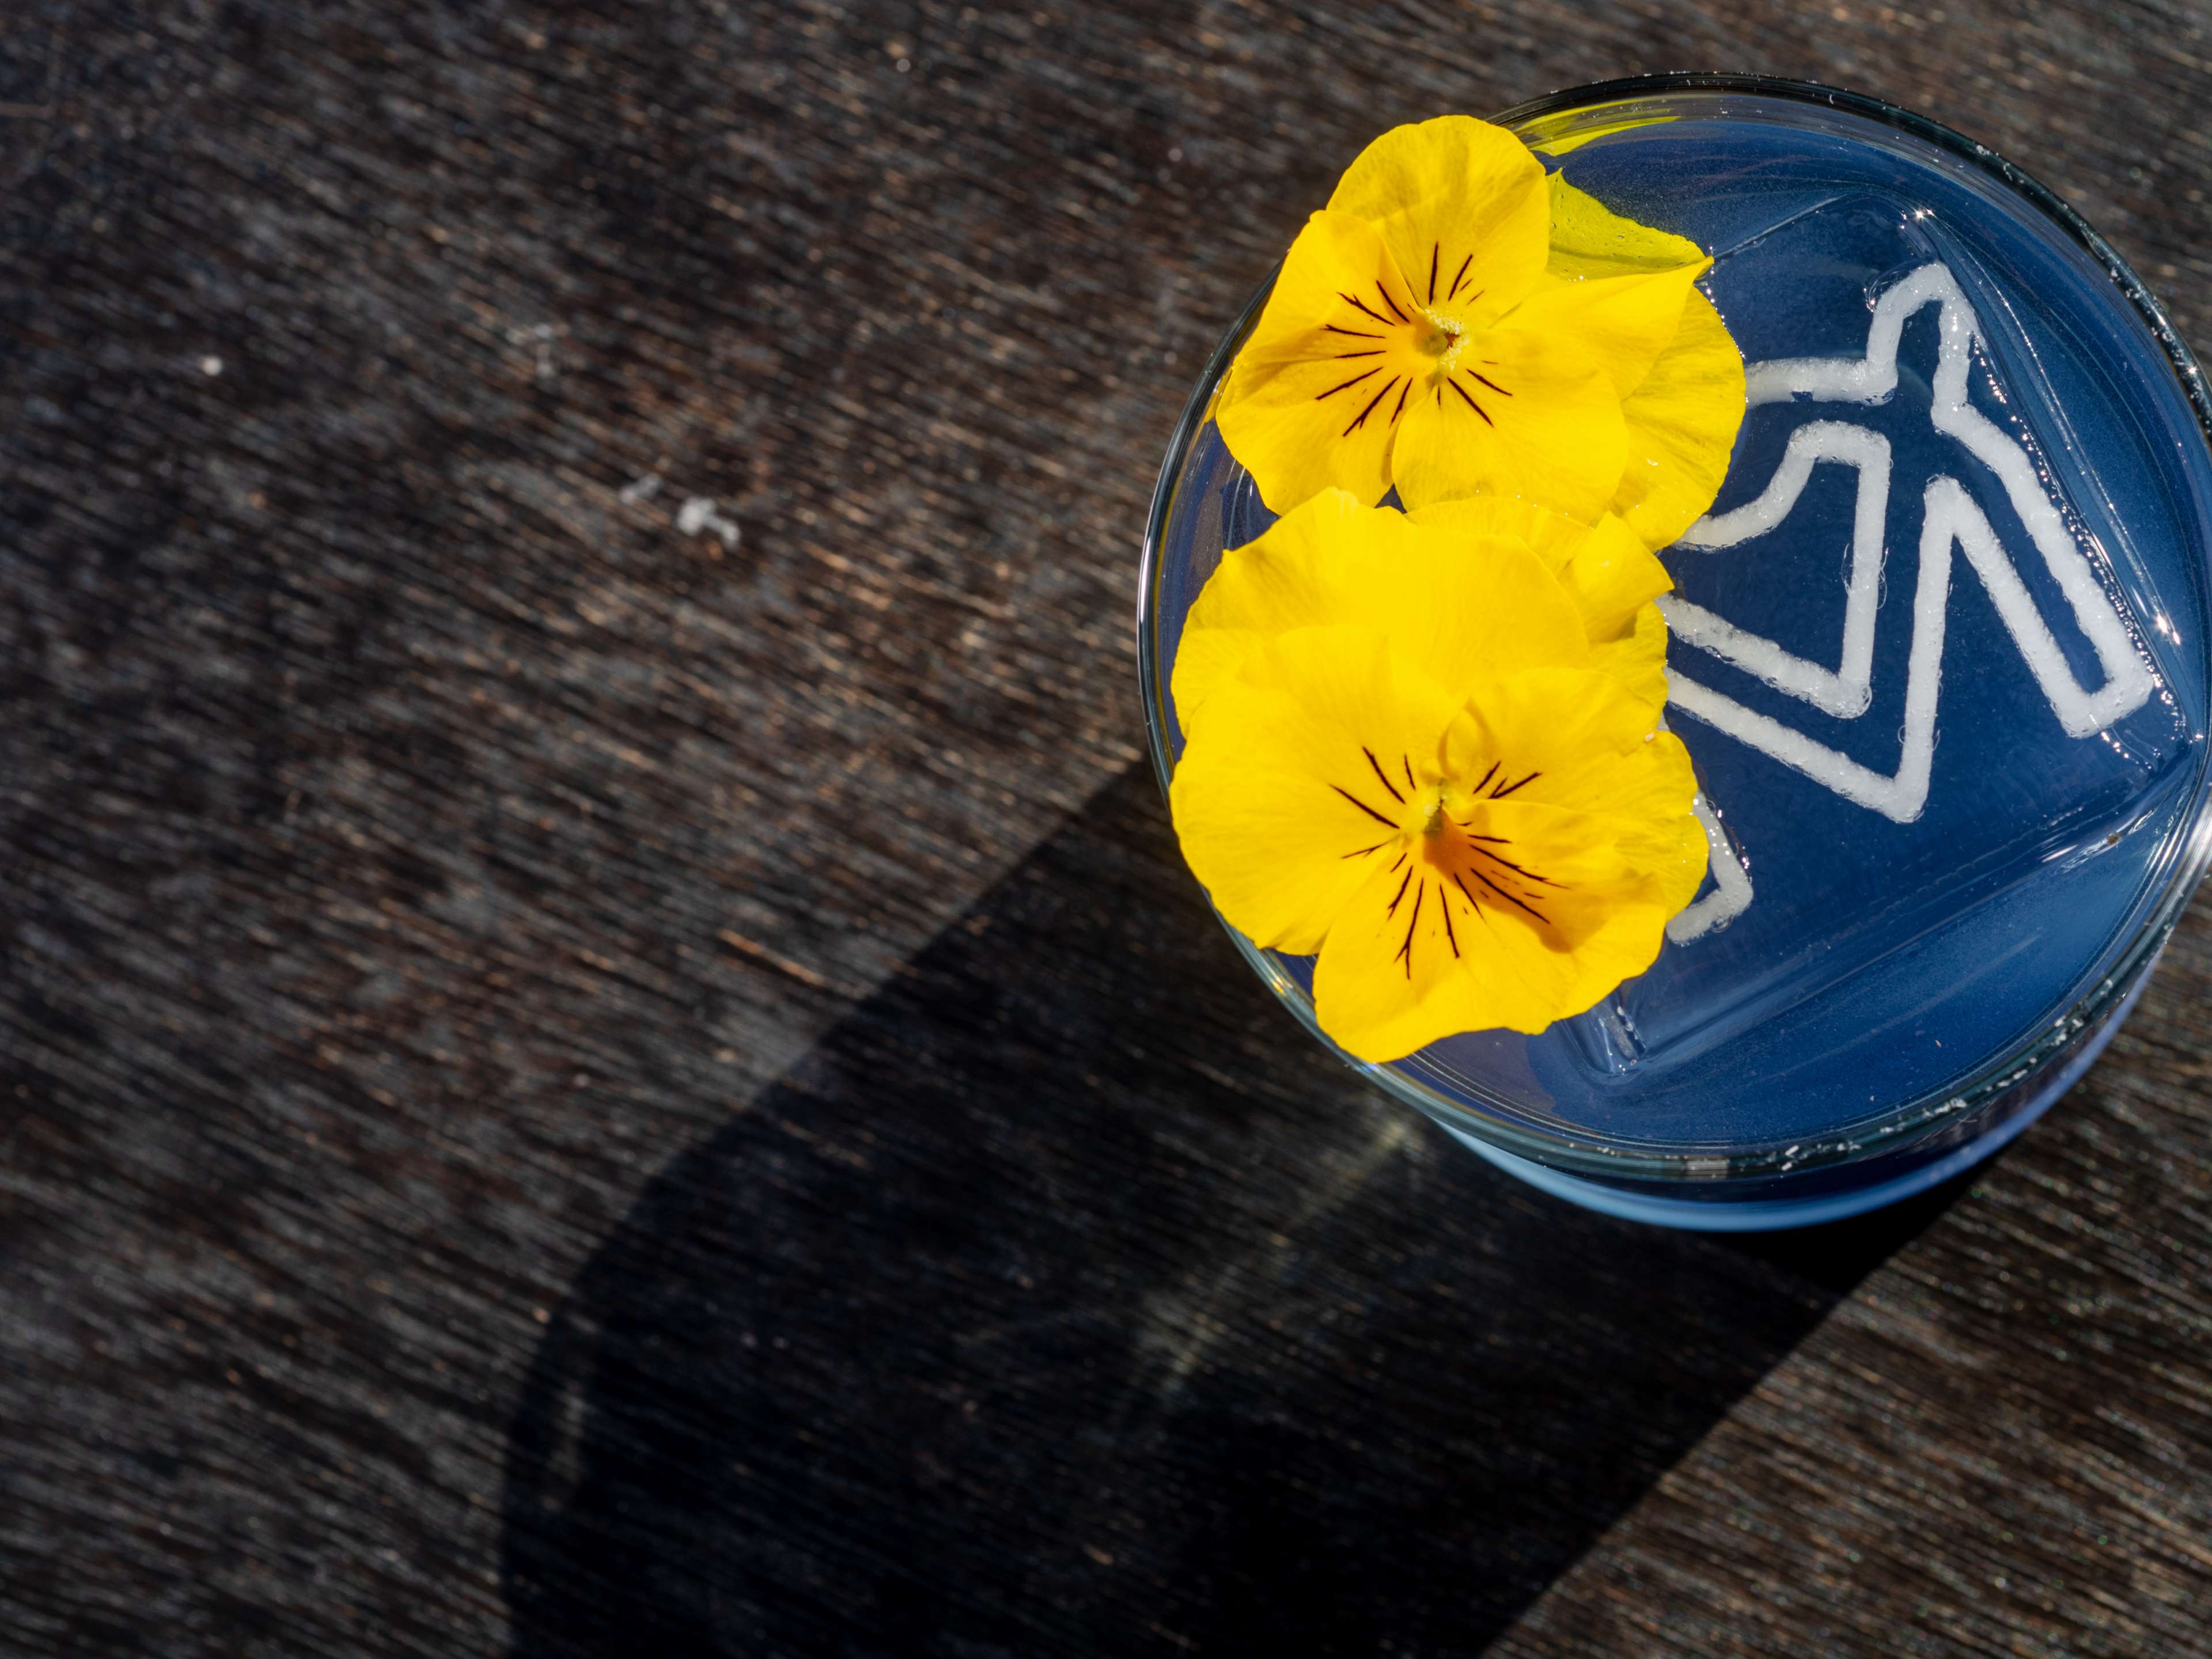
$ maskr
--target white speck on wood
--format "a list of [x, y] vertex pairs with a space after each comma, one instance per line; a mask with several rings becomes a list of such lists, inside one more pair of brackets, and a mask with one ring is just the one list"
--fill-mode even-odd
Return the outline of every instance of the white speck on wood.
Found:
[[692, 536], [709, 530], [719, 538], [726, 550], [734, 550], [741, 539], [741, 529], [737, 524], [720, 514], [713, 500], [706, 497], [693, 496], [686, 499], [678, 511], [676, 526], [680, 534]]

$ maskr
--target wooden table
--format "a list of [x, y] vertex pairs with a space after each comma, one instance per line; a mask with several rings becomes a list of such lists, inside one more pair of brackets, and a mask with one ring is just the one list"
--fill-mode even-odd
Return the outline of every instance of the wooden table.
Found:
[[0, 1623], [9, 1653], [157, 1655], [2152, 1654], [2212, 1646], [2211, 912], [2195, 912], [2112, 1051], [2060, 1108], [1969, 1185], [1851, 1230], [1744, 1244], [1607, 1222], [1509, 1183], [1322, 1058], [1237, 963], [1181, 868], [1142, 759], [1129, 632], [1139, 517], [1173, 415], [1203, 353], [1347, 157], [1385, 124], [1650, 67], [1752, 67], [1863, 87], [1976, 134], [2059, 187], [2200, 331], [2212, 230], [2212, 31], [2197, 9], [1759, 3], [1419, 5], [1372, 16], [1254, 4], [1083, 6], [17, 1], [0, 26], [0, 686], [6, 1111], [0, 1117]]

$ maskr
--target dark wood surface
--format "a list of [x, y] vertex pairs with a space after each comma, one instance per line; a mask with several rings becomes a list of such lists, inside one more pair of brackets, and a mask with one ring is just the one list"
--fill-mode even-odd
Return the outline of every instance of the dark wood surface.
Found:
[[1645, 68], [1749, 67], [1848, 83], [1929, 112], [2006, 151], [2084, 208], [2199, 334], [2212, 229], [2212, 28], [2184, 8], [1623, 3], [1314, 8], [17, 1], [0, 21], [0, 1650], [33, 1655], [1382, 1654], [2195, 1654], [2212, 1646], [2212, 910], [2194, 911], [2109, 1057], [2018, 1146], [1966, 1183], [1856, 1228], [1741, 1244], [1602, 1221], [1509, 1183], [1328, 1063], [1240, 968], [1181, 868], [1140, 753], [1129, 629], [1139, 519], [1169, 425], [1204, 351], [1358, 143], [1386, 124]]

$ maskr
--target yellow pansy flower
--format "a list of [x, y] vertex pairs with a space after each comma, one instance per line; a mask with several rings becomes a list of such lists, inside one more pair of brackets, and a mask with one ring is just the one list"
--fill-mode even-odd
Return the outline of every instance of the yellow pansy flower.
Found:
[[[1608, 573], [1605, 545], [1588, 532], [1577, 542], [1547, 521], [1515, 532], [1408, 520], [1333, 494], [1287, 517], [1252, 548], [1229, 555], [1191, 616], [1173, 688], [1187, 743], [1170, 785], [1171, 809], [1185, 855], [1225, 920], [1260, 945], [1316, 957], [1314, 1008], [1323, 1031], [1358, 1059], [1387, 1061], [1457, 1031], [1505, 1027], [1531, 1032], [1589, 1006], [1656, 956], [1665, 921], [1689, 901], [1703, 876], [1707, 846], [1689, 808], [1697, 786], [1680, 740], [1654, 730], [1657, 708], [1603, 653], [1635, 633], [1634, 581]], [[1621, 535], [1625, 568], [1650, 555]]]
[[[1214, 415], [1224, 441], [1279, 513], [1331, 486], [1373, 504], [1394, 489], [1408, 508], [1483, 493], [1525, 497], [1592, 523], [1627, 491], [1632, 510], [1677, 477], [1702, 476], [1698, 461], [1723, 423], [1731, 443], [1742, 403], [1739, 363], [1733, 416], [1723, 417], [1728, 388], [1711, 378], [1704, 354], [1680, 362], [1639, 409], [1629, 407], [1680, 335], [1705, 258], [1681, 239], [1664, 238], [1671, 263], [1653, 266], [1647, 245], [1610, 275], [1575, 269], [1576, 249], [1553, 260], [1554, 191], [1536, 156], [1505, 130], [1469, 118], [1447, 117], [1387, 132], [1362, 153], [1294, 243], [1255, 330], [1236, 361]], [[1668, 495], [1631, 526], [1644, 538], [1674, 511]]]

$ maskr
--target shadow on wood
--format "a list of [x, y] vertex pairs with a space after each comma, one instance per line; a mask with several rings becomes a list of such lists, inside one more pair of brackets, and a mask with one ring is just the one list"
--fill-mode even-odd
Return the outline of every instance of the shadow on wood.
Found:
[[1354, 1079], [1270, 1006], [1183, 874], [1148, 773], [1129, 770], [722, 1131], [661, 1173], [583, 1273], [543, 1343], [512, 1434], [503, 1564], [520, 1659], [621, 1654], [1164, 1652], [1476, 1652], [1809, 1329], [1849, 1286], [1950, 1199], [1948, 1192], [1874, 1222], [1749, 1245], [1654, 1231], [1575, 1211], [1510, 1182]]

